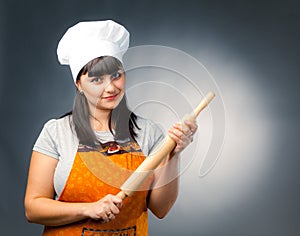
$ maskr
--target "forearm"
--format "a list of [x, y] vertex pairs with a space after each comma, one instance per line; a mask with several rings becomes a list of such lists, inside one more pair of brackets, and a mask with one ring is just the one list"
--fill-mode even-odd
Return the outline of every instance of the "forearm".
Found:
[[56, 226], [63, 225], [79, 221], [87, 218], [85, 211], [89, 203], [71, 203], [63, 202], [47, 198], [39, 197], [41, 198], [32, 199], [25, 203], [26, 217], [29, 222], [41, 224], [49, 226]]
[[155, 215], [159, 218], [163, 218], [170, 210], [174, 204], [177, 198], [178, 194], [179, 178], [178, 179], [179, 171], [179, 160], [178, 153], [172, 157], [171, 156], [167, 157], [158, 170], [155, 171], [154, 184], [153, 182], [152, 190], [149, 197], [148, 203], [148, 207], [153, 213]]

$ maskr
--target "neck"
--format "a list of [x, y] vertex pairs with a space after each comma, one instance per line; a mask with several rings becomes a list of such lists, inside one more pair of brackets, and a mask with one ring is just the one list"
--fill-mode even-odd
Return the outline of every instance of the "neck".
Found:
[[98, 114], [92, 113], [90, 113], [90, 120], [91, 126], [93, 130], [104, 131], [108, 131], [109, 129], [109, 123], [110, 113], [112, 112], [108, 111], [110, 112], [102, 112]]

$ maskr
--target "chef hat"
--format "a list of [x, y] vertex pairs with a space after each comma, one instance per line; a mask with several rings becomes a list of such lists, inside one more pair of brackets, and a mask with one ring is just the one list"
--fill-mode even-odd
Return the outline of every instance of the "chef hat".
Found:
[[69, 65], [71, 70], [74, 81], [75, 83], [79, 71], [90, 61], [101, 56], [112, 56], [118, 59], [122, 62], [122, 57], [128, 48], [129, 44], [129, 32], [121, 25], [111, 20], [104, 21], [94, 21], [80, 22], [68, 29], [59, 42], [57, 49], [58, 60], [63, 65]]

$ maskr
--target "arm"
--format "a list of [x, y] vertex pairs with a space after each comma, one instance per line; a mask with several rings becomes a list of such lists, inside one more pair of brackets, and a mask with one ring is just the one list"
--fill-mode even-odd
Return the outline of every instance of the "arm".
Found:
[[[33, 151], [29, 170], [27, 187], [24, 201], [25, 207], [26, 217], [28, 221], [45, 225], [52, 226], [64, 225], [88, 218], [91, 218], [96, 220], [100, 220], [104, 222], [114, 219], [115, 215], [118, 214], [122, 204], [122, 200], [116, 196], [108, 195], [96, 202], [90, 203], [75, 203], [61, 202], [53, 199], [54, 195], [54, 186], [53, 181], [54, 173], [58, 160], [46, 155]], [[113, 213], [108, 219], [107, 212], [111, 212]]]
[[178, 195], [179, 180], [178, 176], [179, 172], [179, 155], [177, 154], [172, 157], [170, 154], [155, 172], [153, 184], [152, 189], [149, 196], [148, 203], [148, 207], [156, 217], [161, 218], [165, 217], [172, 207], [176, 200]]
[[195, 122], [185, 121], [184, 124], [177, 123], [169, 130], [168, 134], [177, 144], [175, 148], [172, 153], [170, 153], [154, 172], [154, 179], [151, 192], [150, 192], [148, 200], [148, 208], [159, 218], [165, 217], [172, 207], [176, 200], [178, 195], [179, 177], [179, 154], [188, 144], [192, 142], [192, 138], [191, 134], [195, 133], [197, 129], [197, 126]]

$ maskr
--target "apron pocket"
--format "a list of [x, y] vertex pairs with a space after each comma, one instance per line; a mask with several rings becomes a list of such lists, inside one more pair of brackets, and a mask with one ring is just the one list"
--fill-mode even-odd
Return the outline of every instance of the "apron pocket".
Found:
[[82, 231], [82, 236], [135, 236], [136, 234], [136, 226], [126, 228], [117, 230], [100, 230], [88, 228], [83, 228]]

